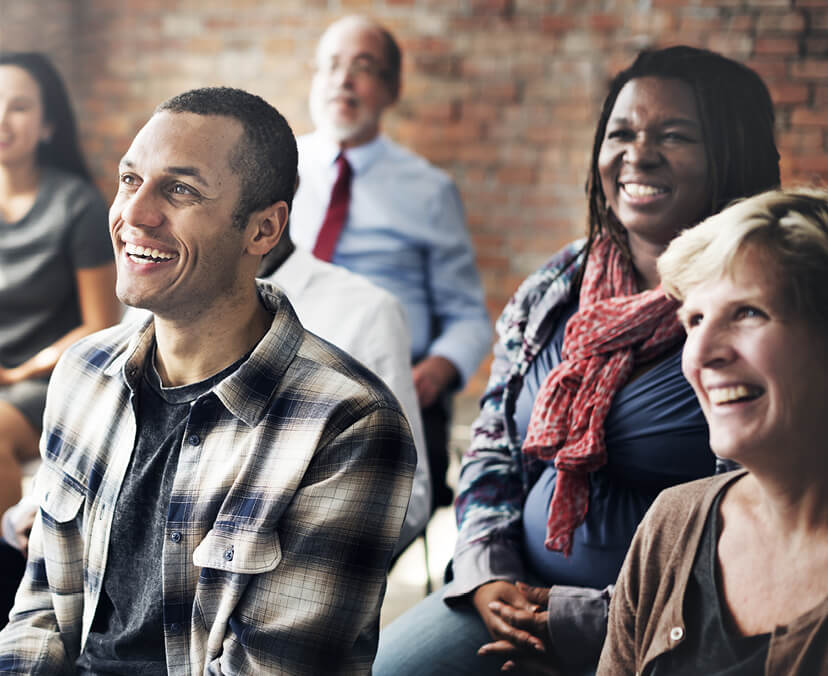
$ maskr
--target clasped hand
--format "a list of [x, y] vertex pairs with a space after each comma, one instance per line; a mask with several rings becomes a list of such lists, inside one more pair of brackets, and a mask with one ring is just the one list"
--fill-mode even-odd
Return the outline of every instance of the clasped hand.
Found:
[[477, 653], [481, 655], [499, 655], [505, 660], [500, 670], [507, 672], [519, 669], [521, 674], [558, 676], [561, 672], [554, 666], [547, 623], [548, 614], [547, 607], [549, 588], [533, 587], [520, 582], [514, 584], [504, 581], [495, 581], [481, 586], [474, 593], [472, 601], [494, 641], [482, 646]]

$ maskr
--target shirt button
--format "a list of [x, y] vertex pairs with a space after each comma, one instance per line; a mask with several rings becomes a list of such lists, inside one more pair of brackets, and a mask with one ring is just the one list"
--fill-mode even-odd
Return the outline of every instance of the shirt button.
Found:
[[179, 531], [175, 531], [171, 533], [170, 538], [173, 542], [177, 543], [180, 542], [181, 538], [182, 537], [180, 532]]
[[198, 446], [201, 442], [199, 435], [195, 434], [191, 434], [188, 438], [188, 443], [193, 446]]
[[230, 561], [232, 561], [234, 554], [234, 552], [233, 547], [231, 547], [226, 550], [225, 549], [224, 556], [225, 560]]
[[684, 636], [684, 629], [679, 626], [675, 626], [670, 631], [670, 639], [673, 641], [677, 641], [681, 640]]
[[171, 624], [170, 623], [169, 629], [171, 633], [179, 633], [181, 630], [181, 626], [179, 623], [175, 622]]

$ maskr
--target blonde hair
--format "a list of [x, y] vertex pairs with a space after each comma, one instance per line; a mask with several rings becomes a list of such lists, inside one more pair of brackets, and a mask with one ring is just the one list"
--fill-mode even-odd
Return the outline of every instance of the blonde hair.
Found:
[[658, 269], [663, 287], [668, 295], [683, 301], [689, 289], [705, 281], [732, 275], [735, 267], [748, 248], [759, 253], [763, 261], [778, 278], [780, 299], [799, 318], [828, 328], [828, 190], [815, 188], [800, 187], [790, 189], [772, 190], [736, 202], [675, 238], [658, 260]]

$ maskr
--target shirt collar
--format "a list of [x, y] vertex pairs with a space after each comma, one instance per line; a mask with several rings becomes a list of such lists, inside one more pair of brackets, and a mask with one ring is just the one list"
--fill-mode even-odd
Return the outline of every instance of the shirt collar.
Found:
[[230, 412], [251, 427], [257, 425], [267, 412], [272, 399], [278, 392], [284, 375], [299, 349], [304, 336], [304, 331], [285, 294], [274, 285], [258, 279], [256, 283], [260, 299], [267, 310], [275, 314], [270, 329], [256, 346], [248, 359], [231, 375], [219, 383], [213, 391]]
[[[251, 427], [257, 425], [264, 416], [284, 374], [298, 351], [304, 336], [304, 331], [285, 294], [273, 284], [259, 279], [255, 281], [260, 300], [268, 311], [275, 314], [271, 326], [245, 362], [232, 374], [217, 384], [212, 391], [230, 413]], [[129, 342], [127, 349], [105, 367], [105, 372], [111, 375], [123, 368], [123, 375], [130, 387], [134, 392], [154, 342], [154, 322], [149, 318]]]
[[[385, 150], [386, 140], [382, 134], [378, 134], [375, 138], [367, 143], [347, 149], [343, 152], [355, 175], [362, 173], [372, 164], [376, 161]], [[317, 132], [321, 146], [321, 155], [327, 166], [332, 166], [341, 152], [339, 145], [332, 142]]]

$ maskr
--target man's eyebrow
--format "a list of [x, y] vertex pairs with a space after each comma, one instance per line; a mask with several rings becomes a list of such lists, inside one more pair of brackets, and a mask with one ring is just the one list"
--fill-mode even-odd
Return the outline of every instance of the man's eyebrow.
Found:
[[[166, 173], [183, 176], [191, 177], [206, 187], [210, 187], [208, 182], [201, 173], [198, 168], [190, 166], [169, 166], [164, 169]], [[119, 167], [124, 167], [130, 169], [135, 169], [135, 163], [125, 156], [119, 161]]]
[[201, 173], [198, 168], [189, 166], [169, 166], [164, 169], [168, 173], [178, 175], [191, 177], [204, 186], [209, 188], [209, 183]]
[[[352, 57], [352, 62], [363, 61], [369, 61], [381, 66], [382, 64], [382, 60], [378, 58], [373, 54], [369, 52], [361, 52]], [[323, 57], [319, 57], [318, 60], [321, 64], [323, 58], [331, 61], [340, 60], [340, 54], [330, 54]]]
[[360, 52], [354, 56], [354, 60], [362, 59], [365, 60], [369, 60], [373, 61], [378, 62], [379, 60], [375, 55], [369, 52]]

